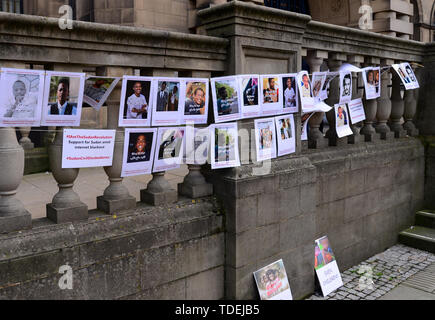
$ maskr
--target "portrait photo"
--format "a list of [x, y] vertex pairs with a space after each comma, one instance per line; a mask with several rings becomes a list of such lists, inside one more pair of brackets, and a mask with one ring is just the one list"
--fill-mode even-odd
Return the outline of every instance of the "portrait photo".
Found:
[[0, 83], [1, 87], [0, 104], [0, 126], [5, 127], [13, 126], [13, 127], [21, 125], [35, 127], [40, 126], [42, 105], [43, 105], [44, 83], [44, 71], [11, 69], [1, 68], [2, 74]]
[[150, 101], [152, 89], [152, 78], [125, 76], [124, 75], [122, 87], [120, 107], [119, 124], [120, 127], [129, 127], [138, 126], [149, 127], [151, 124], [150, 119], [152, 110]]
[[218, 169], [223, 168], [236, 167], [240, 166], [240, 160], [238, 146], [238, 134], [237, 123], [231, 123], [227, 124], [217, 124], [210, 127], [211, 135], [210, 133], [211, 145], [211, 155], [212, 169]]
[[342, 138], [353, 134], [353, 133], [350, 127], [350, 121], [349, 114], [347, 106], [347, 104], [337, 104], [334, 106], [335, 110], [335, 118], [337, 137]]
[[299, 84], [300, 91], [302, 99], [303, 98], [312, 98], [313, 96], [313, 94], [311, 88], [311, 84], [308, 73], [306, 72], [301, 75], [301, 80]]
[[281, 260], [274, 263], [255, 272], [254, 271], [254, 276], [261, 300], [293, 300], [289, 282], [284, 265], [283, 261]]
[[53, 126], [51, 125], [80, 126], [80, 120], [83, 100], [85, 79], [85, 74], [77, 73], [67, 73], [47, 72], [45, 83], [45, 100], [42, 121], [42, 125]]
[[181, 82], [181, 89], [184, 93], [183, 97], [181, 102], [184, 107], [182, 111], [182, 120], [180, 124], [185, 124], [189, 123], [198, 124], [207, 124], [208, 117], [209, 103], [209, 79], [183, 79]]
[[157, 136], [157, 129], [152, 129], [136, 128], [134, 129], [125, 129], [124, 155], [123, 159], [122, 176], [123, 177], [151, 174], [153, 165]]
[[317, 270], [331, 263], [331, 262], [336, 261], [335, 256], [331, 247], [329, 241], [328, 237], [324, 237], [315, 241], [315, 269]]
[[347, 103], [351, 101], [352, 95], [352, 73], [350, 72], [341, 72], [340, 75], [340, 103]]
[[276, 77], [266, 77], [262, 79], [263, 83], [263, 104], [271, 104], [278, 103], [279, 101], [279, 91], [278, 78]]
[[99, 111], [104, 104], [111, 93], [118, 83], [121, 78], [103, 77], [87, 77], [85, 83], [84, 98], [84, 102], [91, 106], [96, 110]]
[[277, 141], [278, 150], [277, 151], [278, 156], [283, 156], [297, 152], [296, 151], [296, 136], [294, 116], [292, 113], [291, 115], [287, 115], [275, 118]]
[[262, 116], [278, 115], [283, 113], [283, 99], [281, 91], [282, 84], [280, 80], [280, 75], [261, 75], [260, 78], [261, 89], [260, 92], [260, 99], [262, 106]]
[[242, 89], [243, 99], [243, 106], [245, 107], [254, 106], [258, 106], [259, 104], [259, 78], [257, 77], [249, 77], [247, 78], [242, 78], [242, 85], [243, 91]]
[[282, 76], [283, 98], [283, 113], [297, 113], [298, 111], [298, 92], [296, 85], [296, 74], [292, 74], [294, 75], [284, 75]]
[[367, 68], [363, 69], [363, 76], [365, 88], [366, 98], [366, 100], [370, 100], [374, 99], [379, 98], [381, 94], [380, 79], [380, 67], [376, 67], [378, 68]]
[[255, 128], [256, 144], [257, 158], [257, 162], [259, 162], [272, 159], [277, 157], [276, 146], [276, 137], [275, 118], [270, 118], [268, 119], [259, 119], [255, 120]]
[[413, 69], [409, 63], [403, 63], [402, 66], [402, 71], [404, 68], [404, 72], [403, 73], [408, 77], [410, 82], [412, 85], [413, 89], [417, 89], [421, 87], [420, 86], [417, 78]]
[[241, 109], [239, 105], [239, 94], [236, 77], [225, 77], [223, 78], [218, 78], [212, 79], [213, 107], [214, 105], [215, 122], [217, 123], [240, 119], [241, 117]]

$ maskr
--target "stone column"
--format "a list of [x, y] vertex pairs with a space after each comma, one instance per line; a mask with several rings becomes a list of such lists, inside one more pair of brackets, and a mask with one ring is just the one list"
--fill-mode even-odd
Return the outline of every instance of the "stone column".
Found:
[[391, 96], [392, 106], [392, 110], [390, 118], [390, 128], [395, 134], [395, 138], [402, 138], [406, 136], [406, 132], [402, 125], [402, 120], [404, 112], [405, 107], [404, 102], [402, 95], [402, 82], [398, 74], [394, 71], [392, 74], [392, 92]]
[[[161, 172], [159, 173], [153, 173], [153, 177], [152, 181], [148, 184], [147, 189], [141, 190], [141, 202], [143, 202], [155, 206], [159, 206], [174, 203], [178, 201], [178, 194], [177, 190], [173, 189], [170, 184], [165, 178], [165, 172]], [[159, 69], [154, 69], [151, 76], [158, 77], [177, 77], [179, 73], [173, 70]]]
[[[362, 73], [352, 73], [353, 77], [352, 82], [352, 99], [362, 98], [364, 91], [359, 89], [357, 85], [361, 85], [362, 81]], [[353, 133], [354, 134], [348, 137], [348, 144], [356, 144], [360, 143], [362, 139], [360, 132], [360, 127], [358, 127], [357, 123], [353, 124], [349, 115], [349, 120], [351, 124], [351, 128]], [[348, 62], [356, 66], [356, 67], [360, 67], [364, 61], [364, 57], [359, 55], [352, 55], [348, 57]]]
[[[310, 129], [308, 139], [308, 144], [309, 148], [313, 149], [317, 149], [324, 148], [328, 146], [328, 140], [324, 137], [323, 133], [319, 129], [324, 117], [325, 112], [318, 112], [312, 116], [309, 122]], [[307, 61], [310, 67], [311, 73], [319, 72], [324, 60], [328, 58], [328, 52], [318, 50], [308, 51]]]
[[29, 137], [29, 135], [31, 131], [31, 127], [20, 127], [19, 129], [22, 137], [21, 138], [19, 142], [20, 145], [26, 150], [34, 149], [34, 144]]
[[58, 126], [54, 142], [48, 147], [50, 167], [54, 178], [58, 184], [59, 192], [54, 197], [51, 204], [46, 204], [47, 218], [57, 223], [64, 223], [89, 219], [88, 218], [88, 209], [87, 205], [81, 202], [79, 197], [73, 190], [74, 183], [79, 173], [79, 169], [62, 169], [63, 128]]
[[[390, 96], [390, 91], [391, 75], [390, 71], [385, 71], [381, 77], [381, 97], [377, 99], [378, 106], [376, 115], [377, 121], [376, 132], [379, 133], [382, 140], [390, 140], [394, 138], [394, 132], [391, 131], [387, 123], [391, 115], [392, 109], [392, 104]], [[394, 61], [389, 59], [382, 59], [381, 66], [389, 66], [395, 63]]]
[[[329, 124], [329, 129], [326, 134], [326, 136], [329, 140], [329, 146], [342, 146], [347, 145], [347, 138], [338, 138], [336, 130], [335, 112], [334, 108], [327, 113], [327, 117]], [[336, 77], [330, 84], [330, 90], [328, 99], [325, 102], [333, 108], [335, 104], [339, 103], [340, 91], [339, 77]], [[340, 53], [329, 53], [328, 64], [331, 73], [339, 70], [343, 62], [347, 60], [347, 55]]]
[[14, 128], [0, 128], [0, 210], [0, 233], [4, 233], [22, 230], [31, 228], [32, 224], [32, 219], [30, 213], [26, 211], [23, 205], [15, 196], [22, 179], [24, 170], [24, 150], [18, 143]]
[[[119, 127], [119, 115], [120, 101], [122, 81], [120, 81], [115, 89], [111, 94], [107, 102], [108, 108], [108, 129], [113, 129], [117, 131], [116, 134], [113, 161], [112, 166], [104, 168], [109, 180], [110, 184], [105, 190], [102, 196], [97, 197], [97, 208], [107, 214], [113, 214], [119, 212], [117, 211], [135, 209], [137, 201], [135, 197], [131, 196], [128, 190], [123, 183], [123, 178], [121, 177], [124, 146], [124, 129]], [[121, 77], [124, 75], [132, 74], [133, 70], [130, 68], [121, 68], [109, 67], [104, 71], [107, 76], [117, 76]]]
[[[178, 185], [178, 194], [194, 199], [213, 195], [213, 184], [207, 183], [205, 178], [201, 172], [201, 165], [192, 165], [188, 164], [189, 173], [182, 183]], [[189, 76], [193, 78], [211, 78], [211, 72], [203, 72], [193, 71]], [[212, 99], [210, 94], [209, 104], [209, 108], [212, 108]], [[190, 137], [186, 135], [186, 139], [190, 139], [195, 137]]]
[[414, 137], [419, 135], [419, 131], [418, 130], [413, 122], [415, 116], [417, 111], [417, 93], [416, 89], [412, 90], [407, 90], [406, 89], [404, 98], [405, 102], [405, 106], [404, 115], [405, 124], [403, 126], [404, 128], [407, 132], [408, 136]]
[[[366, 120], [364, 121], [364, 125], [360, 132], [361, 134], [365, 136], [365, 141], [370, 142], [378, 140], [380, 136], [376, 132], [375, 127], [374, 129], [374, 124], [376, 120], [377, 108], [377, 99], [368, 100], [364, 99], [363, 102], [366, 116]], [[365, 67], [372, 67], [380, 64], [380, 58], [366, 57], [365, 60]]]

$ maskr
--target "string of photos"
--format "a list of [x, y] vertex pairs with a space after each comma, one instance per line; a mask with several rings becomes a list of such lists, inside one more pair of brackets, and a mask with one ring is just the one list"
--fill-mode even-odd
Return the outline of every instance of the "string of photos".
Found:
[[[209, 162], [216, 169], [240, 166], [237, 120], [255, 118], [256, 158], [259, 162], [294, 153], [296, 149], [295, 113], [302, 112], [302, 140], [307, 140], [307, 123], [316, 112], [328, 112], [335, 108], [337, 133], [340, 138], [351, 134], [350, 121], [354, 124], [365, 120], [365, 116], [362, 99], [352, 100], [352, 72], [363, 73], [366, 100], [375, 99], [381, 96], [381, 73], [391, 68], [370, 67], [362, 69], [345, 63], [338, 72], [314, 72], [311, 78], [306, 70], [298, 73], [263, 75], [240, 75], [208, 79], [196, 78], [141, 77], [135, 76], [111, 77], [88, 76], [84, 73], [79, 73], [2, 68], [0, 82], [0, 127], [79, 127], [83, 102], [99, 111], [117, 85], [122, 79], [119, 119], [119, 127], [126, 127], [123, 176], [128, 176], [160, 172], [178, 168], [183, 160], [188, 164], [203, 164]], [[112, 142], [86, 138], [98, 137], [98, 131], [104, 137], [114, 137], [117, 131], [76, 130], [64, 136], [63, 167], [88, 167], [99, 166], [98, 161], [105, 160], [105, 166], [113, 157]], [[406, 90], [419, 89], [419, 83], [409, 62], [390, 66], [397, 72]], [[340, 96], [339, 103], [332, 107], [323, 102], [328, 98], [330, 82], [339, 76]], [[208, 125], [210, 86], [214, 118], [214, 124], [206, 128], [193, 128], [185, 125]]]

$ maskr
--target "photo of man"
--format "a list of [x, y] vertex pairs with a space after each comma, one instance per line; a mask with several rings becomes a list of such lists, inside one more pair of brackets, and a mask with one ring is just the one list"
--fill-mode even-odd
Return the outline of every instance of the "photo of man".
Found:
[[159, 89], [157, 94], [157, 98], [156, 111], [160, 112], [164, 111], [168, 111], [168, 108], [169, 94], [167, 90], [167, 82], [165, 81], [161, 82], [159, 82]]
[[300, 86], [301, 88], [301, 94], [303, 98], [312, 98], [313, 96], [311, 90], [311, 86], [309, 78], [310, 77], [306, 74], [305, 73], [302, 77], [302, 82]]
[[185, 115], [205, 115], [206, 91], [206, 84], [201, 82], [188, 82], [186, 88]]
[[374, 87], [375, 85], [375, 83], [374, 70], [368, 70], [367, 73], [367, 83], [369, 87]]
[[180, 83], [176, 82], [158, 81], [158, 88], [156, 104], [156, 112], [177, 112], [179, 105], [179, 93]]
[[248, 79], [244, 79], [242, 85], [244, 89], [243, 90], [243, 102], [245, 107], [250, 106], [256, 106], [258, 105], [259, 85], [259, 79], [257, 78], [250, 78]]
[[294, 77], [284, 77], [283, 80], [283, 88], [287, 88], [284, 91], [284, 108], [296, 108], [297, 101], [296, 90], [295, 86], [296, 82]]
[[279, 88], [277, 87], [278, 79], [276, 78], [266, 78], [264, 79], [263, 80], [263, 103], [265, 104], [269, 104], [278, 103], [279, 101]]
[[351, 83], [352, 81], [350, 72], [343, 77], [343, 81], [342, 86], [343, 86], [342, 93], [342, 97], [350, 97], [351, 95]]
[[348, 125], [348, 120], [346, 111], [343, 108], [343, 106], [339, 106], [338, 109], [337, 120], [336, 118], [337, 123], [337, 127], [342, 127]]
[[[25, 78], [19, 77], [19, 80], [15, 80], [12, 85], [11, 92], [5, 94], [10, 97], [7, 99], [5, 104], [3, 108], [4, 112], [3, 117], [5, 118], [22, 119], [33, 119], [35, 116], [35, 111], [37, 107], [38, 103], [39, 80], [39, 76], [30, 76], [27, 81]], [[29, 92], [28, 86], [25, 82], [29, 83], [36, 82], [35, 87], [33, 92]]]
[[416, 78], [414, 72], [410, 66], [411, 65], [407, 65], [406, 64], [405, 69], [407, 73], [407, 74], [412, 82], [416, 82]]
[[405, 83], [405, 84], [409, 84], [411, 83], [411, 79], [407, 76], [402, 68], [402, 67], [399, 66], [398, 70], [399, 74]]
[[[52, 115], [73, 116], [77, 115], [77, 103], [72, 101], [70, 94], [71, 82], [77, 83], [81, 80], [77, 78], [55, 77], [51, 77], [50, 93], [54, 92], [55, 92], [55, 102], [50, 102], [53, 101], [53, 96], [51, 93], [50, 95], [48, 115]], [[75, 88], [76, 89], [72, 96], [78, 97], [78, 85], [76, 85]]]
[[[127, 83], [127, 91], [129, 91], [127, 95], [126, 106], [125, 112], [124, 119], [148, 119], [148, 107], [149, 107], [147, 99], [143, 93], [144, 86], [148, 86], [148, 97], [149, 95], [149, 89], [150, 85], [139, 81], [130, 81], [130, 86]], [[132, 90], [134, 92], [130, 95], [128, 95]], [[131, 91], [129, 89], [131, 85]]]
[[129, 148], [127, 160], [127, 163], [134, 163], [150, 161], [151, 157], [151, 152], [154, 133], [149, 132], [147, 133], [130, 133], [129, 140]]
[[217, 100], [217, 105], [218, 115], [221, 116], [226, 115], [235, 114], [239, 113], [238, 103], [238, 99], [235, 81], [224, 81], [220, 82], [216, 82]]

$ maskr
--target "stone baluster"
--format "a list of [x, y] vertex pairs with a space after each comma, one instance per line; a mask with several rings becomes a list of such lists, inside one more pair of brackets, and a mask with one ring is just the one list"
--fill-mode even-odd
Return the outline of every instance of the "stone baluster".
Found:
[[88, 209], [87, 205], [81, 202], [79, 197], [73, 190], [74, 183], [77, 178], [79, 173], [79, 169], [62, 169], [63, 129], [63, 127], [58, 127], [54, 141], [48, 148], [50, 166], [54, 178], [58, 184], [59, 191], [53, 198], [52, 203], [46, 205], [47, 214], [47, 218], [57, 223], [63, 223], [84, 220], [88, 219]]
[[[364, 105], [364, 108], [366, 116], [366, 120], [364, 121], [364, 125], [360, 132], [361, 134], [365, 136], [365, 142], [372, 142], [378, 140], [380, 136], [376, 132], [375, 127], [374, 129], [374, 124], [376, 120], [377, 108], [377, 100], [375, 99], [368, 100], [364, 99], [363, 101]], [[380, 58], [366, 57], [365, 62], [365, 67], [372, 67], [380, 64]]]
[[[213, 195], [213, 184], [207, 183], [205, 178], [201, 172], [201, 165], [196, 165], [188, 164], [189, 173], [182, 183], [178, 185], [178, 193], [183, 196], [190, 197], [188, 198], [195, 199]], [[189, 76], [193, 78], [211, 78], [211, 72], [201, 72], [193, 71]], [[194, 136], [190, 138], [187, 134], [185, 139], [194, 139]], [[211, 98], [209, 99], [209, 108], [212, 104]], [[193, 145], [193, 143], [190, 144]]]
[[[157, 173], [153, 173], [153, 179], [149, 183], [146, 189], [141, 190], [141, 202], [143, 202], [155, 206], [159, 206], [174, 203], [178, 201], [178, 194], [177, 190], [173, 189], [170, 184], [165, 177], [165, 172], [161, 172]], [[160, 69], [154, 69], [151, 76], [158, 77], [178, 77], [178, 72], [172, 70]]]
[[408, 136], [414, 137], [419, 135], [419, 131], [418, 130], [413, 122], [415, 116], [417, 111], [417, 93], [416, 89], [412, 89], [414, 90], [406, 90], [405, 93], [404, 99], [405, 103], [404, 118], [405, 122], [403, 126], [404, 128], [407, 132]]
[[[329, 140], [329, 146], [342, 146], [347, 145], [347, 138], [338, 138], [336, 130], [336, 125], [334, 105], [339, 103], [340, 92], [340, 88], [339, 77], [336, 77], [330, 84], [330, 90], [328, 99], [325, 102], [333, 108], [332, 110], [327, 113], [327, 117], [329, 125], [329, 129], [326, 134], [326, 136]], [[343, 62], [347, 60], [347, 55], [340, 53], [330, 53], [328, 60], [328, 66], [331, 72], [335, 72], [339, 70]]]
[[[362, 73], [352, 73], [352, 99], [362, 98], [364, 92], [358, 88], [358, 85], [362, 83]], [[349, 119], [351, 124], [351, 129], [354, 134], [348, 137], [348, 144], [357, 144], [361, 142], [361, 138], [360, 129], [357, 124], [352, 123], [352, 119]], [[359, 55], [352, 55], [348, 57], [348, 62], [356, 66], [356, 67], [360, 67], [364, 61], [364, 57]]]
[[34, 149], [34, 144], [29, 137], [31, 131], [31, 127], [20, 127], [19, 129], [21, 134], [21, 138], [19, 142], [19, 143], [23, 148], [25, 150], [29, 150]]
[[14, 128], [0, 128], [0, 210], [0, 233], [4, 233], [22, 230], [31, 228], [32, 224], [32, 219], [30, 213], [26, 211], [23, 205], [15, 196], [22, 179], [24, 171], [24, 150], [18, 143]]
[[[309, 121], [310, 130], [309, 131], [308, 144], [309, 148], [313, 149], [317, 149], [324, 148], [328, 146], [328, 141], [320, 130], [320, 127], [324, 117], [325, 113], [323, 112], [319, 112], [313, 115]], [[328, 52], [318, 50], [308, 51], [307, 62], [309, 64], [311, 73], [319, 72], [324, 60], [328, 58]]]
[[[378, 122], [376, 128], [376, 132], [379, 133], [382, 140], [390, 140], [394, 138], [395, 134], [390, 129], [387, 123], [391, 115], [392, 109], [392, 104], [390, 96], [390, 91], [391, 75], [390, 71], [387, 71], [382, 74], [381, 79], [381, 97], [377, 99], [377, 104], [378, 104], [376, 117]], [[389, 66], [395, 63], [394, 61], [389, 59], [382, 59], [381, 66]]]
[[[119, 116], [121, 89], [122, 81], [120, 81], [115, 89], [111, 94], [107, 102], [108, 108], [108, 129], [116, 130], [115, 146], [114, 149], [113, 162], [111, 167], [105, 167], [104, 169], [108, 177], [110, 184], [105, 190], [102, 196], [97, 197], [97, 208], [107, 214], [114, 214], [121, 210], [128, 210], [136, 208], [137, 199], [131, 195], [123, 183], [123, 178], [121, 178], [124, 147], [124, 129], [119, 127]], [[134, 74], [132, 68], [124, 68], [108, 67], [104, 70], [100, 70], [108, 76], [122, 77], [124, 75]]]
[[402, 95], [402, 82], [398, 74], [393, 70], [392, 73], [392, 95], [391, 93], [392, 110], [390, 118], [390, 128], [394, 133], [396, 138], [402, 138], [406, 136], [406, 132], [402, 125], [402, 120], [405, 108], [405, 104]]

